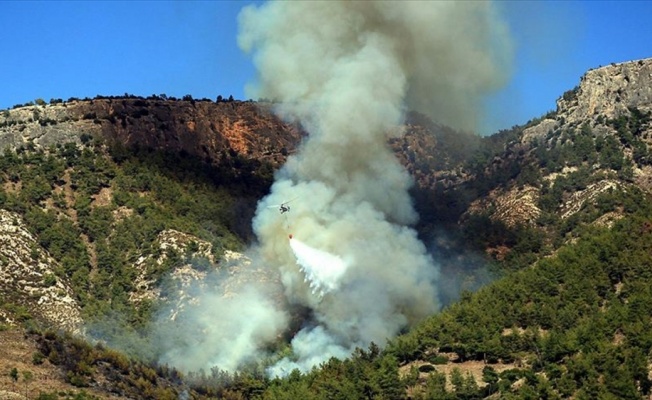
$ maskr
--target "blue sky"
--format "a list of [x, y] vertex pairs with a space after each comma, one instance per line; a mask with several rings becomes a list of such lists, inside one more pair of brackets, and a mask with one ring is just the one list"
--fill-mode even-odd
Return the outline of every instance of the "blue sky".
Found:
[[[237, 46], [237, 14], [248, 1], [0, 1], [0, 110], [40, 98], [44, 99], [129, 94], [144, 96], [163, 93], [180, 98], [188, 93], [196, 98], [215, 98], [219, 95], [245, 99], [244, 86], [256, 74], [250, 60]], [[508, 86], [487, 100], [488, 112], [481, 132], [485, 134], [526, 122], [555, 108], [555, 99], [578, 84], [580, 76], [589, 69], [612, 63], [652, 57], [652, 1], [504, 1], [497, 3], [504, 11], [516, 45], [514, 72]]]

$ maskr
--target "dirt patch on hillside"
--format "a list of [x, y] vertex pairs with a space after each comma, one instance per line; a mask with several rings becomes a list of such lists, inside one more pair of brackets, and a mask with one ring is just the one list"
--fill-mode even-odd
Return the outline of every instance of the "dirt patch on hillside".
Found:
[[[413, 365], [417, 368], [426, 365], [430, 365], [434, 367], [434, 371], [445, 374], [447, 380], [446, 384], [447, 390], [452, 391], [453, 387], [451, 383], [451, 375], [454, 369], [458, 369], [463, 376], [472, 375], [479, 387], [483, 387], [487, 385], [483, 380], [482, 376], [482, 372], [485, 367], [491, 367], [498, 373], [511, 369], [518, 368], [514, 363], [502, 363], [488, 364], [483, 361], [449, 362], [445, 364], [434, 365], [424, 361], [417, 361], [407, 364], [399, 368], [399, 375], [404, 376], [408, 374]], [[419, 372], [419, 382], [425, 383], [431, 372]]]
[[3, 183], [2, 187], [5, 192], [14, 194], [20, 192], [22, 188], [22, 183], [21, 181], [15, 182], [9, 181], [7, 181]]
[[112, 199], [112, 195], [113, 197], [112, 189], [108, 187], [102, 187], [98, 194], [91, 196], [93, 200], [91, 204], [92, 207], [102, 207], [111, 205]]

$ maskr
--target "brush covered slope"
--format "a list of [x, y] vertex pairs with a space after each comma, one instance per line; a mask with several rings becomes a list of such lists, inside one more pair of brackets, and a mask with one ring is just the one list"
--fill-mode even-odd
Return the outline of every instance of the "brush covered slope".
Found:
[[[409, 114], [404, 135], [388, 143], [416, 181], [411, 191], [421, 218], [416, 228], [441, 268], [441, 297], [446, 307], [412, 331], [392, 341], [384, 351], [373, 345], [344, 360], [331, 360], [312, 372], [271, 380], [258, 364], [232, 375], [218, 369], [183, 375], [164, 366], [149, 367], [100, 347], [84, 346], [78, 339], [57, 335], [48, 329], [85, 329], [85, 334], [102, 338], [147, 362], [158, 359], [157, 348], [137, 339], [167, 299], [178, 299], [170, 315], [194, 302], [189, 282], [205, 280], [207, 270], [230, 271], [247, 261], [235, 253], [253, 239], [250, 223], [257, 201], [268, 191], [274, 171], [296, 150], [304, 131], [273, 116], [270, 105], [250, 102], [128, 97], [42, 102], [0, 112], [1, 174], [2, 231], [17, 251], [1, 253], [3, 327], [26, 325], [39, 347], [37, 360], [57, 370], [62, 384], [86, 388], [93, 397], [112, 392], [128, 397], [161, 398], [178, 395], [257, 398], [453, 398], [510, 397], [640, 398], [650, 393], [649, 260], [651, 213], [649, 205], [650, 155], [650, 59], [589, 70], [577, 87], [561, 96], [555, 112], [487, 138], [455, 132], [416, 114]], [[473, 294], [458, 291], [476, 288], [487, 281], [487, 269], [498, 279]], [[59, 320], [64, 303], [71, 318]], [[22, 360], [19, 369], [30, 371], [30, 360]], [[38, 385], [28, 378], [27, 389]]]

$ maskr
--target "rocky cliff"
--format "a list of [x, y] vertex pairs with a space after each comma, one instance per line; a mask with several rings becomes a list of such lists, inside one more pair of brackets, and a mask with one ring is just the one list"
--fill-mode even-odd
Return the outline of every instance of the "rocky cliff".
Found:
[[[281, 120], [273, 113], [273, 104], [237, 101], [171, 100], [154, 97], [146, 98], [129, 97], [125, 98], [98, 98], [37, 105], [28, 105], [0, 112], [0, 149], [45, 148], [65, 143], [81, 143], [94, 137], [106, 139], [126, 145], [189, 154], [213, 163], [232, 164], [233, 158], [250, 160], [276, 168], [283, 164], [287, 156], [295, 151], [305, 133], [299, 125]], [[457, 132], [447, 127], [437, 124], [418, 114], [410, 114], [404, 129], [405, 135], [390, 142], [397, 155], [415, 177], [419, 187], [432, 187], [439, 180], [448, 185], [455, 175], [449, 173], [480, 144], [480, 138], [473, 134]]]
[[609, 119], [613, 119], [627, 112], [629, 108], [635, 107], [643, 111], [649, 111], [652, 107], [652, 59], [641, 60], [610, 65], [590, 70], [581, 78], [579, 86], [563, 95], [557, 102], [558, 114], [562, 115], [566, 123], [575, 124], [593, 120], [601, 115]]
[[[521, 129], [517, 139], [505, 145], [505, 149], [486, 170], [483, 178], [512, 169], [501, 188], [490, 192], [486, 197], [475, 200], [469, 211], [489, 210], [492, 218], [511, 224], [535, 224], [541, 214], [540, 201], [542, 196], [551, 192], [555, 186], [562, 192], [560, 200], [552, 210], [563, 219], [568, 219], [602, 192], [630, 185], [649, 191], [652, 174], [649, 159], [649, 148], [652, 143], [652, 128], [650, 124], [650, 111], [652, 107], [652, 58], [606, 66], [588, 71], [580, 80], [579, 85], [558, 98], [556, 111], [538, 119]], [[524, 189], [523, 183], [531, 185]], [[582, 174], [582, 182], [577, 181]]]
[[218, 102], [193, 100], [164, 100], [160, 98], [98, 98], [90, 100], [74, 100], [60, 103], [24, 106], [0, 113], [0, 148], [18, 148], [22, 146], [44, 147], [70, 142], [80, 144], [83, 138], [98, 137], [119, 142], [129, 146], [133, 145], [175, 152], [183, 152], [207, 159], [218, 160], [222, 157], [238, 155], [242, 157], [267, 162], [277, 167], [287, 154], [295, 148], [300, 139], [301, 133], [298, 126], [281, 121], [271, 113], [272, 105], [251, 102], [229, 101]]
[[[587, 123], [604, 133], [609, 133], [610, 129], [605, 129], [605, 121], [617, 118], [628, 113], [632, 107], [646, 113], [652, 109], [652, 58], [629, 62], [609, 65], [591, 70], [581, 77], [579, 85], [563, 94], [557, 101], [557, 110], [553, 119], [549, 117], [530, 127], [524, 131], [522, 141], [527, 142], [537, 139], [544, 139], [549, 132], [568, 127], [576, 127], [582, 124]], [[646, 132], [645, 138], [649, 137]]]

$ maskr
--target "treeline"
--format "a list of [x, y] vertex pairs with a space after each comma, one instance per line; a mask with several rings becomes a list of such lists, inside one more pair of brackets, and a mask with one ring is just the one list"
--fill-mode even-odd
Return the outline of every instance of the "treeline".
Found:
[[47, 104], [62, 104], [80, 101], [105, 100], [128, 99], [138, 100], [165, 101], [215, 102], [215, 103], [236, 101], [232, 95], [225, 97], [219, 94], [214, 101], [205, 97], [195, 99], [192, 95], [188, 94], [178, 98], [173, 96], [169, 96], [165, 94], [154, 94], [147, 96], [141, 96], [125, 93], [126, 94], [113, 96], [109, 95], [97, 95], [92, 98], [86, 97], [83, 98], [71, 97], [66, 100], [59, 98], [51, 98], [48, 103], [44, 99], [40, 98], [25, 103], [12, 105], [11, 109], [37, 105], [44, 106]]
[[420, 359], [426, 354], [454, 352], [458, 361], [483, 360], [488, 364], [516, 362], [535, 374], [536, 380], [519, 387], [518, 393], [532, 393], [535, 397], [616, 398], [640, 398], [649, 394], [651, 385], [648, 375], [649, 358], [652, 347], [652, 323], [648, 315], [652, 305], [652, 236], [652, 213], [648, 204], [645, 212], [619, 221], [613, 229], [594, 228], [575, 244], [564, 247], [553, 257], [540, 260], [534, 267], [522, 270], [481, 290], [474, 295], [468, 295], [441, 314], [432, 318], [412, 333], [398, 339], [389, 351], [404, 362]]

